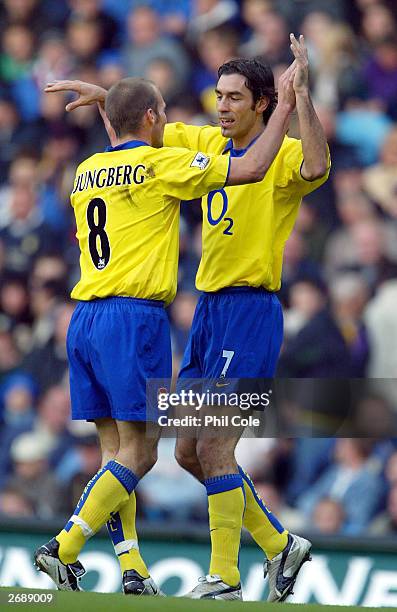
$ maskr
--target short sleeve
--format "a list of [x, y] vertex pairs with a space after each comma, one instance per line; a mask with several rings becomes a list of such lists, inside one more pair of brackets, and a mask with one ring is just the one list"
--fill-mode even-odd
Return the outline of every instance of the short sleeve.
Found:
[[164, 147], [181, 147], [189, 149], [193, 151], [217, 151], [222, 150], [228, 140], [221, 136], [220, 128], [207, 125], [201, 126], [188, 125], [181, 122], [166, 124], [164, 132]]
[[282, 165], [282, 170], [280, 173], [281, 180], [279, 182], [280, 186], [285, 186], [293, 184], [303, 196], [308, 194], [320, 187], [328, 179], [331, 166], [329, 149], [327, 144], [327, 154], [328, 158], [327, 171], [323, 176], [312, 181], [306, 179], [302, 176], [301, 171], [304, 160], [301, 140], [287, 137], [284, 143], [282, 151], [283, 155], [280, 161]]
[[181, 122], [169, 123], [165, 125], [164, 134], [164, 147], [181, 147], [193, 150], [199, 150], [199, 144], [200, 132], [202, 128], [198, 126], [187, 125]]
[[157, 151], [157, 158], [154, 163], [155, 176], [161, 183], [163, 193], [172, 197], [184, 200], [188, 200], [198, 198], [215, 189], [219, 189], [225, 186], [229, 172], [230, 156], [208, 155], [198, 151], [191, 151], [180, 148], [171, 148], [163, 147]]

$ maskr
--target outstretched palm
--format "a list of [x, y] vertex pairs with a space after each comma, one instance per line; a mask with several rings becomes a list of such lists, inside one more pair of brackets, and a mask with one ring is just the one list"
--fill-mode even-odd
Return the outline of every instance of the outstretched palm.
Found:
[[291, 44], [290, 47], [294, 55], [296, 62], [296, 69], [293, 83], [293, 87], [296, 93], [300, 93], [308, 91], [309, 85], [309, 65], [308, 54], [303, 35], [300, 35], [299, 42], [291, 32], [290, 37]]
[[65, 107], [67, 111], [71, 111], [80, 106], [92, 105], [96, 103], [103, 104], [107, 92], [102, 87], [81, 81], [77, 80], [65, 80], [61, 81], [55, 81], [47, 84], [44, 91], [47, 93], [53, 93], [62, 91], [75, 92], [80, 96], [75, 101], [68, 103]]

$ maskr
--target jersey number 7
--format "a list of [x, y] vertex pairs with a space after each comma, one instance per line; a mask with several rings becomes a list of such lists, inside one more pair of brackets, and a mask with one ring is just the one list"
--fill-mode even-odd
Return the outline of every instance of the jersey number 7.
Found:
[[220, 376], [222, 378], [226, 377], [226, 374], [229, 367], [232, 359], [235, 353], [235, 351], [227, 350], [223, 350], [222, 355], [222, 357], [226, 359], [226, 361], [221, 373]]

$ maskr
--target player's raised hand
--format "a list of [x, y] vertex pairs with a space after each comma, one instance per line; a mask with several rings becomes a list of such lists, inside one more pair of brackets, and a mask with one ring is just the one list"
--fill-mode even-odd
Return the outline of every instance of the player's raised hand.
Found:
[[81, 106], [91, 105], [98, 102], [103, 107], [107, 92], [103, 87], [77, 80], [61, 80], [48, 83], [44, 90], [46, 93], [65, 92], [74, 92], [78, 94], [78, 98], [66, 105], [65, 110], [69, 112]]
[[292, 32], [289, 37], [291, 42], [290, 46], [291, 50], [294, 55], [297, 67], [293, 83], [293, 86], [296, 94], [301, 93], [307, 93], [309, 90], [309, 66], [308, 53], [305, 45], [304, 36], [300, 35], [298, 41]]
[[291, 111], [294, 110], [296, 103], [296, 98], [294, 89], [293, 84], [297, 68], [297, 64], [295, 60], [280, 76], [278, 82], [278, 104], [288, 106], [291, 108]]

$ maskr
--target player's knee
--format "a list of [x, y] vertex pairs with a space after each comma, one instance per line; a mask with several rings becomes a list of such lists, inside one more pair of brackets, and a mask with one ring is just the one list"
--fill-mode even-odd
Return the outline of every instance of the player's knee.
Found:
[[[203, 438], [203, 439], [198, 440], [196, 449], [197, 455], [198, 460], [204, 472], [208, 466], [213, 466], [217, 456], [214, 450], [213, 439], [207, 439]], [[218, 442], [218, 449], [219, 447], [219, 440]]]
[[196, 453], [193, 449], [187, 449], [177, 444], [175, 450], [175, 457], [177, 462], [182, 468], [191, 473], [195, 473], [200, 465]]
[[204, 477], [206, 478], [230, 472], [235, 464], [234, 453], [225, 440], [223, 447], [220, 447], [222, 440], [211, 438], [201, 438], [197, 444], [197, 455], [202, 471]]
[[141, 477], [147, 473], [153, 468], [157, 461], [157, 450], [150, 450], [145, 453], [140, 457], [138, 465], [139, 477]]
[[129, 449], [120, 449], [120, 450], [116, 458], [120, 463], [135, 473], [138, 478], [142, 478], [146, 473], [150, 471], [157, 461], [157, 448], [152, 448], [144, 447], [139, 449], [139, 452]]
[[117, 455], [119, 451], [119, 445], [113, 444], [115, 445], [110, 445], [102, 446], [102, 463], [105, 464], [109, 461], [113, 460]]

